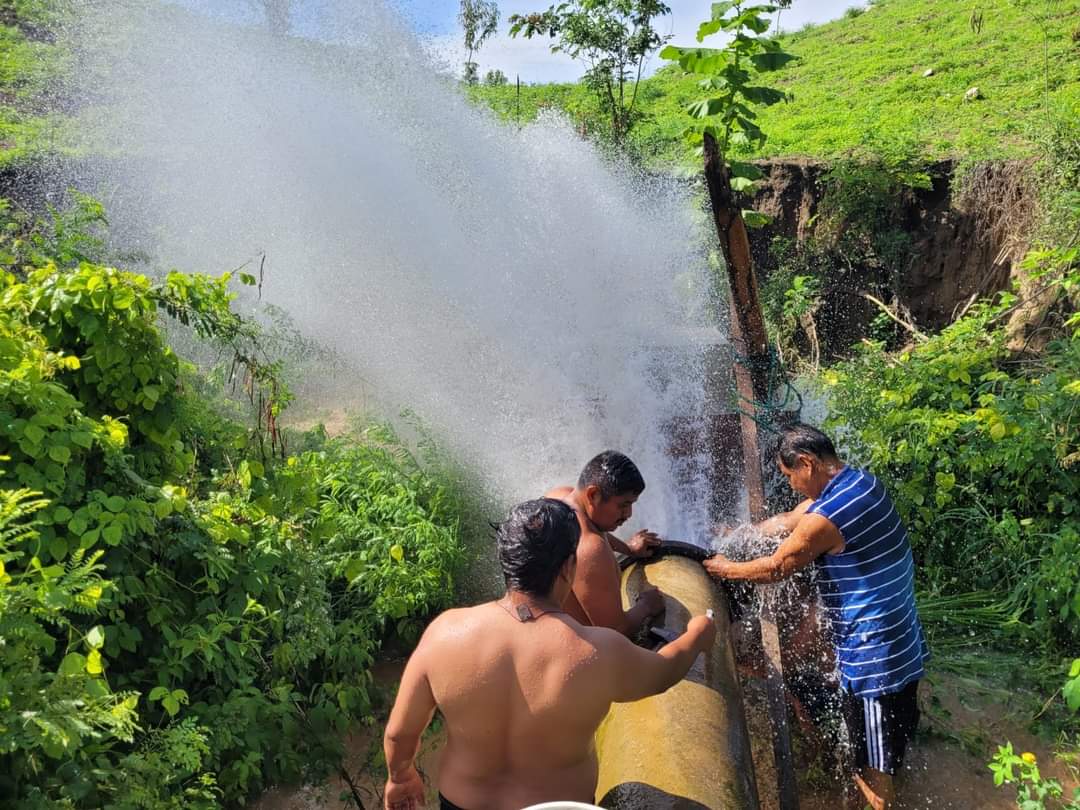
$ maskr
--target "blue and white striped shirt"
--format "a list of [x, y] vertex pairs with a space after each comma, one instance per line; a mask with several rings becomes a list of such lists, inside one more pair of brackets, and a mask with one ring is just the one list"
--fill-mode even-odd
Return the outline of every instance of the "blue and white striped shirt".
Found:
[[845, 466], [827, 485], [807, 513], [821, 514], [836, 526], [846, 543], [843, 552], [818, 557], [818, 584], [832, 625], [842, 686], [861, 697], [873, 697], [894, 693], [924, 674], [923, 663], [930, 655], [917, 614], [914, 595], [914, 562], [907, 533], [883, 485], [868, 472]]

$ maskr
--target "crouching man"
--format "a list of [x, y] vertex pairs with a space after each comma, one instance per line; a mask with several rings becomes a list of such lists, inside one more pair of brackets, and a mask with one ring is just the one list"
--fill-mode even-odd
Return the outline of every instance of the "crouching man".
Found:
[[649, 530], [640, 530], [625, 543], [612, 533], [632, 516], [633, 507], [645, 488], [645, 481], [633, 461], [624, 454], [610, 450], [599, 454], [589, 461], [580, 474], [576, 487], [558, 487], [547, 493], [547, 497], [564, 501], [575, 510], [581, 527], [581, 537], [578, 549], [575, 581], [563, 607], [582, 624], [613, 628], [631, 638], [635, 636], [643, 624], [664, 609], [663, 595], [657, 588], [644, 588], [631, 609], [623, 610], [620, 585], [621, 573], [615, 552], [638, 558], [650, 557], [661, 544], [659, 536]]
[[692, 618], [685, 633], [655, 653], [636, 646], [623, 635], [608, 628], [584, 626], [561, 609], [574, 581], [580, 526], [573, 509], [562, 501], [544, 498], [519, 504], [497, 531], [498, 554], [508, 590], [499, 601], [443, 613], [428, 627], [405, 669], [383, 741], [389, 773], [384, 796], [386, 810], [409, 810], [424, 807], [424, 786], [414, 764], [422, 733], [438, 707], [444, 717], [448, 738], [440, 759], [438, 783], [441, 809], [512, 810], [547, 801], [568, 800], [593, 803], [598, 771], [593, 736], [612, 703], [633, 701], [665, 691], [684, 676], [699, 654], [710, 648], [715, 639], [715, 624], [705, 616]]
[[895, 801], [894, 777], [918, 723], [917, 690], [929, 653], [918, 616], [914, 594], [914, 562], [907, 532], [885, 488], [870, 472], [844, 465], [827, 435], [809, 425], [797, 424], [783, 430], [777, 465], [795, 491], [807, 498], [793, 510], [770, 518], [757, 526], [765, 534], [786, 536], [773, 555], [739, 563], [717, 554], [703, 563], [714, 578], [762, 583], [779, 582], [817, 560], [817, 581], [832, 632], [841, 682], [845, 719], [854, 754], [854, 782], [874, 810], [889, 810]]

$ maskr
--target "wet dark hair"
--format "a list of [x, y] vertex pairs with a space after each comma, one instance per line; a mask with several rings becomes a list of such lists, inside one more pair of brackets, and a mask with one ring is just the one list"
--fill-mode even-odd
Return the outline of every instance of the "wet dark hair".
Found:
[[804, 423], [797, 423], [782, 429], [781, 434], [781, 439], [777, 454], [781, 462], [788, 468], [794, 467], [800, 454], [812, 455], [824, 461], [838, 459], [834, 444], [828, 436], [818, 429]]
[[498, 556], [503, 572], [507, 588], [538, 597], [550, 596], [558, 572], [567, 559], [576, 553], [581, 531], [577, 517], [573, 509], [563, 501], [548, 498], [526, 501], [514, 507], [505, 521], [495, 527]]
[[589, 461], [581, 472], [577, 484], [578, 490], [584, 490], [587, 486], [594, 485], [599, 487], [603, 499], [624, 495], [630, 493], [638, 495], [645, 489], [645, 481], [633, 461], [625, 455], [616, 451], [609, 450], [601, 453]]

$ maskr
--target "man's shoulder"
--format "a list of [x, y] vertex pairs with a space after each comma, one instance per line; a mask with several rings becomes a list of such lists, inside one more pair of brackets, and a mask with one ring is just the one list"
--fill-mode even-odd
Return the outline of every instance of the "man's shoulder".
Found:
[[626, 636], [614, 629], [602, 626], [579, 625], [576, 634], [580, 640], [592, 653], [586, 657], [596, 663], [604, 663], [610, 661], [612, 656], [616, 656], [625, 645], [632, 645], [632, 643]]
[[577, 554], [579, 561], [584, 557], [588, 559], [600, 557], [606, 560], [614, 558], [614, 553], [605, 535], [591, 528], [583, 526], [578, 546]]
[[421, 642], [426, 644], [437, 643], [449, 637], [459, 641], [463, 634], [481, 630], [495, 618], [494, 611], [499, 609], [492, 603], [485, 603], [474, 606], [449, 609], [440, 614], [431, 621], [424, 633]]
[[834, 476], [821, 494], [813, 500], [807, 510], [808, 514], [822, 514], [826, 516], [845, 507], [876, 486], [878, 480], [868, 471], [845, 464], [841, 471]]
[[545, 493], [544, 497], [561, 500], [566, 500], [574, 490], [574, 488], [570, 486], [558, 486]]

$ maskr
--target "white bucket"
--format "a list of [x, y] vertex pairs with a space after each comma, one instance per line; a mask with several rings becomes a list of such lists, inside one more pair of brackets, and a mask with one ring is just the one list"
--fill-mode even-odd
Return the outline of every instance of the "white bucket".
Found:
[[521, 810], [602, 810], [595, 805], [571, 801], [554, 801], [533, 805]]

